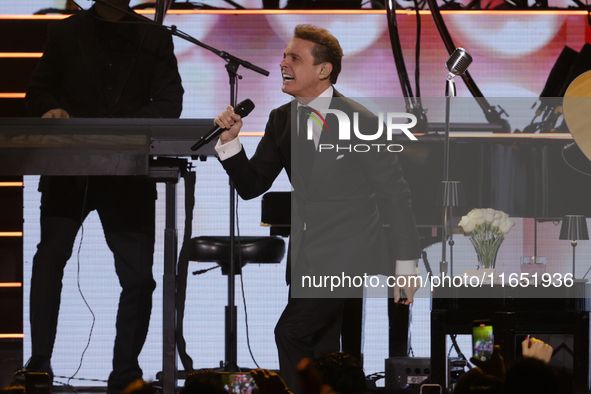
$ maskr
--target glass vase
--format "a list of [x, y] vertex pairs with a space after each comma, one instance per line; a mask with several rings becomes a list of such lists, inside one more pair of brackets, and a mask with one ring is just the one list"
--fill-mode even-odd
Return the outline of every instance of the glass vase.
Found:
[[474, 237], [470, 237], [470, 240], [474, 247], [477, 255], [478, 261], [478, 269], [494, 269], [496, 265], [496, 261], [498, 250], [504, 239], [504, 235], [499, 235], [484, 239]]

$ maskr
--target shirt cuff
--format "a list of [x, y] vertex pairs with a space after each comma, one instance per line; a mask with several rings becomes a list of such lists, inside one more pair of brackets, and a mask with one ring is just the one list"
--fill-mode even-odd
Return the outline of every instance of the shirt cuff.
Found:
[[419, 275], [420, 271], [418, 268], [418, 259], [414, 260], [396, 260], [396, 275]]
[[224, 144], [222, 144], [221, 140], [218, 140], [214, 148], [216, 151], [220, 160], [223, 161], [236, 155], [242, 150], [242, 146], [240, 141], [238, 137]]

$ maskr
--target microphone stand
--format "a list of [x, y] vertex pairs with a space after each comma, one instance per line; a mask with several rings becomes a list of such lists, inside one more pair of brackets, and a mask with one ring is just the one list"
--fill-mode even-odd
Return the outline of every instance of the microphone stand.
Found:
[[[228, 281], [228, 302], [225, 313], [225, 359], [224, 372], [239, 372], [240, 370], [237, 364], [237, 309], [235, 305], [235, 276], [236, 272], [235, 261], [235, 188], [230, 179], [230, 216], [229, 220], [230, 226], [230, 251]], [[230, 103], [233, 108], [237, 105], [236, 90], [236, 86], [237, 80], [243, 78], [237, 72], [239, 67], [242, 66], [265, 76], [269, 75], [268, 71], [243, 60], [226, 52], [218, 50], [201, 42], [194, 38], [179, 30], [173, 25], [170, 29], [172, 34], [204, 48], [214, 53], [227, 62], [225, 66], [227, 70], [229, 78], [230, 96]]]
[[[235, 218], [236, 214], [235, 207], [235, 188], [231, 180], [229, 180], [230, 188], [230, 207], [229, 218], [230, 232], [229, 237], [230, 249], [227, 297], [228, 299], [225, 314], [225, 355], [224, 372], [240, 372], [237, 362], [237, 309], [235, 305], [235, 276], [236, 272], [235, 259]], [[230, 106], [235, 107], [237, 103], [236, 92], [236, 88], [237, 80], [243, 78], [237, 72], [239, 67], [242, 66], [265, 76], [270, 75], [268, 71], [244, 60], [225, 52], [212, 47], [203, 43], [191, 36], [179, 30], [174, 25], [168, 28], [172, 34], [212, 52], [227, 62], [225, 66], [228, 72], [230, 93]]]
[[[449, 184], [449, 144], [450, 122], [450, 117], [451, 97], [456, 97], [456, 88], [454, 80], [455, 75], [450, 71], [446, 79], [446, 98], [445, 121], [444, 155], [444, 168], [443, 175], [444, 179], [443, 184], [443, 195], [447, 197]], [[443, 207], [442, 238], [442, 259], [440, 263], [440, 271], [443, 276], [449, 271], [451, 277], [453, 274], [453, 232], [450, 230], [450, 261], [451, 263], [448, 267], [446, 248], [448, 228], [448, 212], [452, 209], [445, 203]]]
[[[511, 129], [507, 120], [501, 117], [503, 113], [507, 113], [501, 108], [500, 112], [493, 106], [490, 105], [468, 72], [463, 72], [462, 77], [466, 85], [466, 86], [481, 108], [485, 117], [489, 123], [497, 124], [502, 127], [501, 132], [510, 133]], [[454, 51], [456, 47], [446, 26], [436, 0], [427, 0], [435, 24], [449, 55]]]
[[[239, 66], [242, 66], [265, 76], [269, 76], [269, 71], [268, 71], [230, 54], [224, 51], [219, 50], [200, 41], [178, 29], [175, 25], [168, 26], [160, 24], [132, 11], [115, 6], [102, 0], [92, 0], [98, 3], [108, 6], [135, 18], [139, 21], [151, 25], [158, 26], [169, 31], [172, 34], [178, 37], [201, 47], [215, 54], [230, 63], [230, 62], [234, 63], [234, 74]], [[231, 88], [234, 89], [235, 83], [230, 82]], [[234, 90], [232, 90], [231, 97], [234, 97]], [[235, 106], [236, 102], [231, 102], [231, 105]], [[239, 79], [242, 77], [236, 75]]]
[[[229, 220], [230, 226], [230, 251], [228, 281], [228, 302], [225, 313], [225, 359], [224, 372], [240, 372], [237, 362], [237, 309], [235, 305], [235, 276], [236, 272], [235, 261], [235, 187], [230, 179], [230, 216]], [[242, 66], [265, 76], [269, 75], [268, 71], [243, 60], [226, 52], [218, 50], [201, 42], [172, 26], [171, 33], [177, 36], [202, 47], [216, 54], [227, 62], [225, 66], [227, 70], [229, 78], [230, 96], [230, 103], [233, 108], [237, 105], [236, 91], [236, 86], [237, 80], [242, 78], [237, 72], [239, 67]]]
[[[230, 218], [229, 222], [230, 226], [230, 232], [229, 236], [230, 246], [230, 251], [228, 281], [228, 302], [225, 313], [225, 357], [224, 372], [240, 372], [237, 362], [237, 310], [235, 304], [235, 276], [236, 272], [235, 263], [235, 218], [236, 214], [235, 207], [235, 187], [230, 179]], [[230, 54], [207, 45], [179, 30], [173, 25], [170, 29], [172, 34], [197, 45], [212, 52], [227, 62], [225, 66], [227, 70], [229, 78], [230, 96], [230, 106], [235, 107], [237, 103], [236, 92], [236, 88], [237, 80], [243, 78], [237, 72], [239, 67], [242, 66], [265, 76], [270, 75], [268, 71]]]
[[[225, 313], [225, 359], [224, 372], [239, 372], [237, 361], [237, 316], [235, 302], [235, 275], [236, 271], [235, 264], [235, 189], [230, 179], [230, 256], [229, 260], [230, 264], [228, 278], [228, 302]], [[237, 100], [235, 96], [235, 89], [237, 80], [242, 78], [237, 72], [238, 68], [242, 66], [265, 76], [269, 76], [269, 71], [263, 69], [237, 57], [208, 45], [181, 31], [175, 26], [167, 27], [135, 13], [131, 11], [117, 7], [102, 0], [95, 0], [96, 2], [116, 9], [134, 17], [142, 22], [169, 30], [171, 34], [206, 49], [215, 54], [227, 62], [226, 67], [229, 76], [230, 94], [230, 102], [233, 108], [236, 106]], [[174, 387], [162, 387], [166, 394], [172, 394], [175, 392]]]

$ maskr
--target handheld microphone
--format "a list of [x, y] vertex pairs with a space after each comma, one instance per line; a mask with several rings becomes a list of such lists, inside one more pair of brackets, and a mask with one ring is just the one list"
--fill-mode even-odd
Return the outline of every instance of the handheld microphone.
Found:
[[[201, 137], [191, 148], [192, 151], [196, 151], [204, 145], [208, 143], [214, 138], [226, 130], [217, 125], [215, 125], [206, 135]], [[255, 107], [255, 105], [250, 99], [246, 99], [241, 102], [234, 107], [234, 112], [243, 118], [247, 116]]]
[[452, 54], [447, 62], [446, 61], [446, 66], [450, 73], [455, 76], [464, 74], [464, 73], [472, 62], [472, 56], [464, 49], [458, 46]]

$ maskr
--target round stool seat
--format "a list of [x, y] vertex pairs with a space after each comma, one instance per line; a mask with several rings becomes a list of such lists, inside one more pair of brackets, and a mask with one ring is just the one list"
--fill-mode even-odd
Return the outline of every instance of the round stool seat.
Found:
[[[285, 243], [283, 239], [279, 237], [269, 236], [242, 236], [235, 238], [234, 257], [235, 271], [236, 275], [241, 273], [241, 267], [249, 263], [270, 264], [279, 264], [285, 255]], [[190, 261], [207, 262], [216, 262], [222, 269], [222, 275], [228, 275], [230, 267], [230, 236], [202, 236], [191, 239], [191, 247]]]

